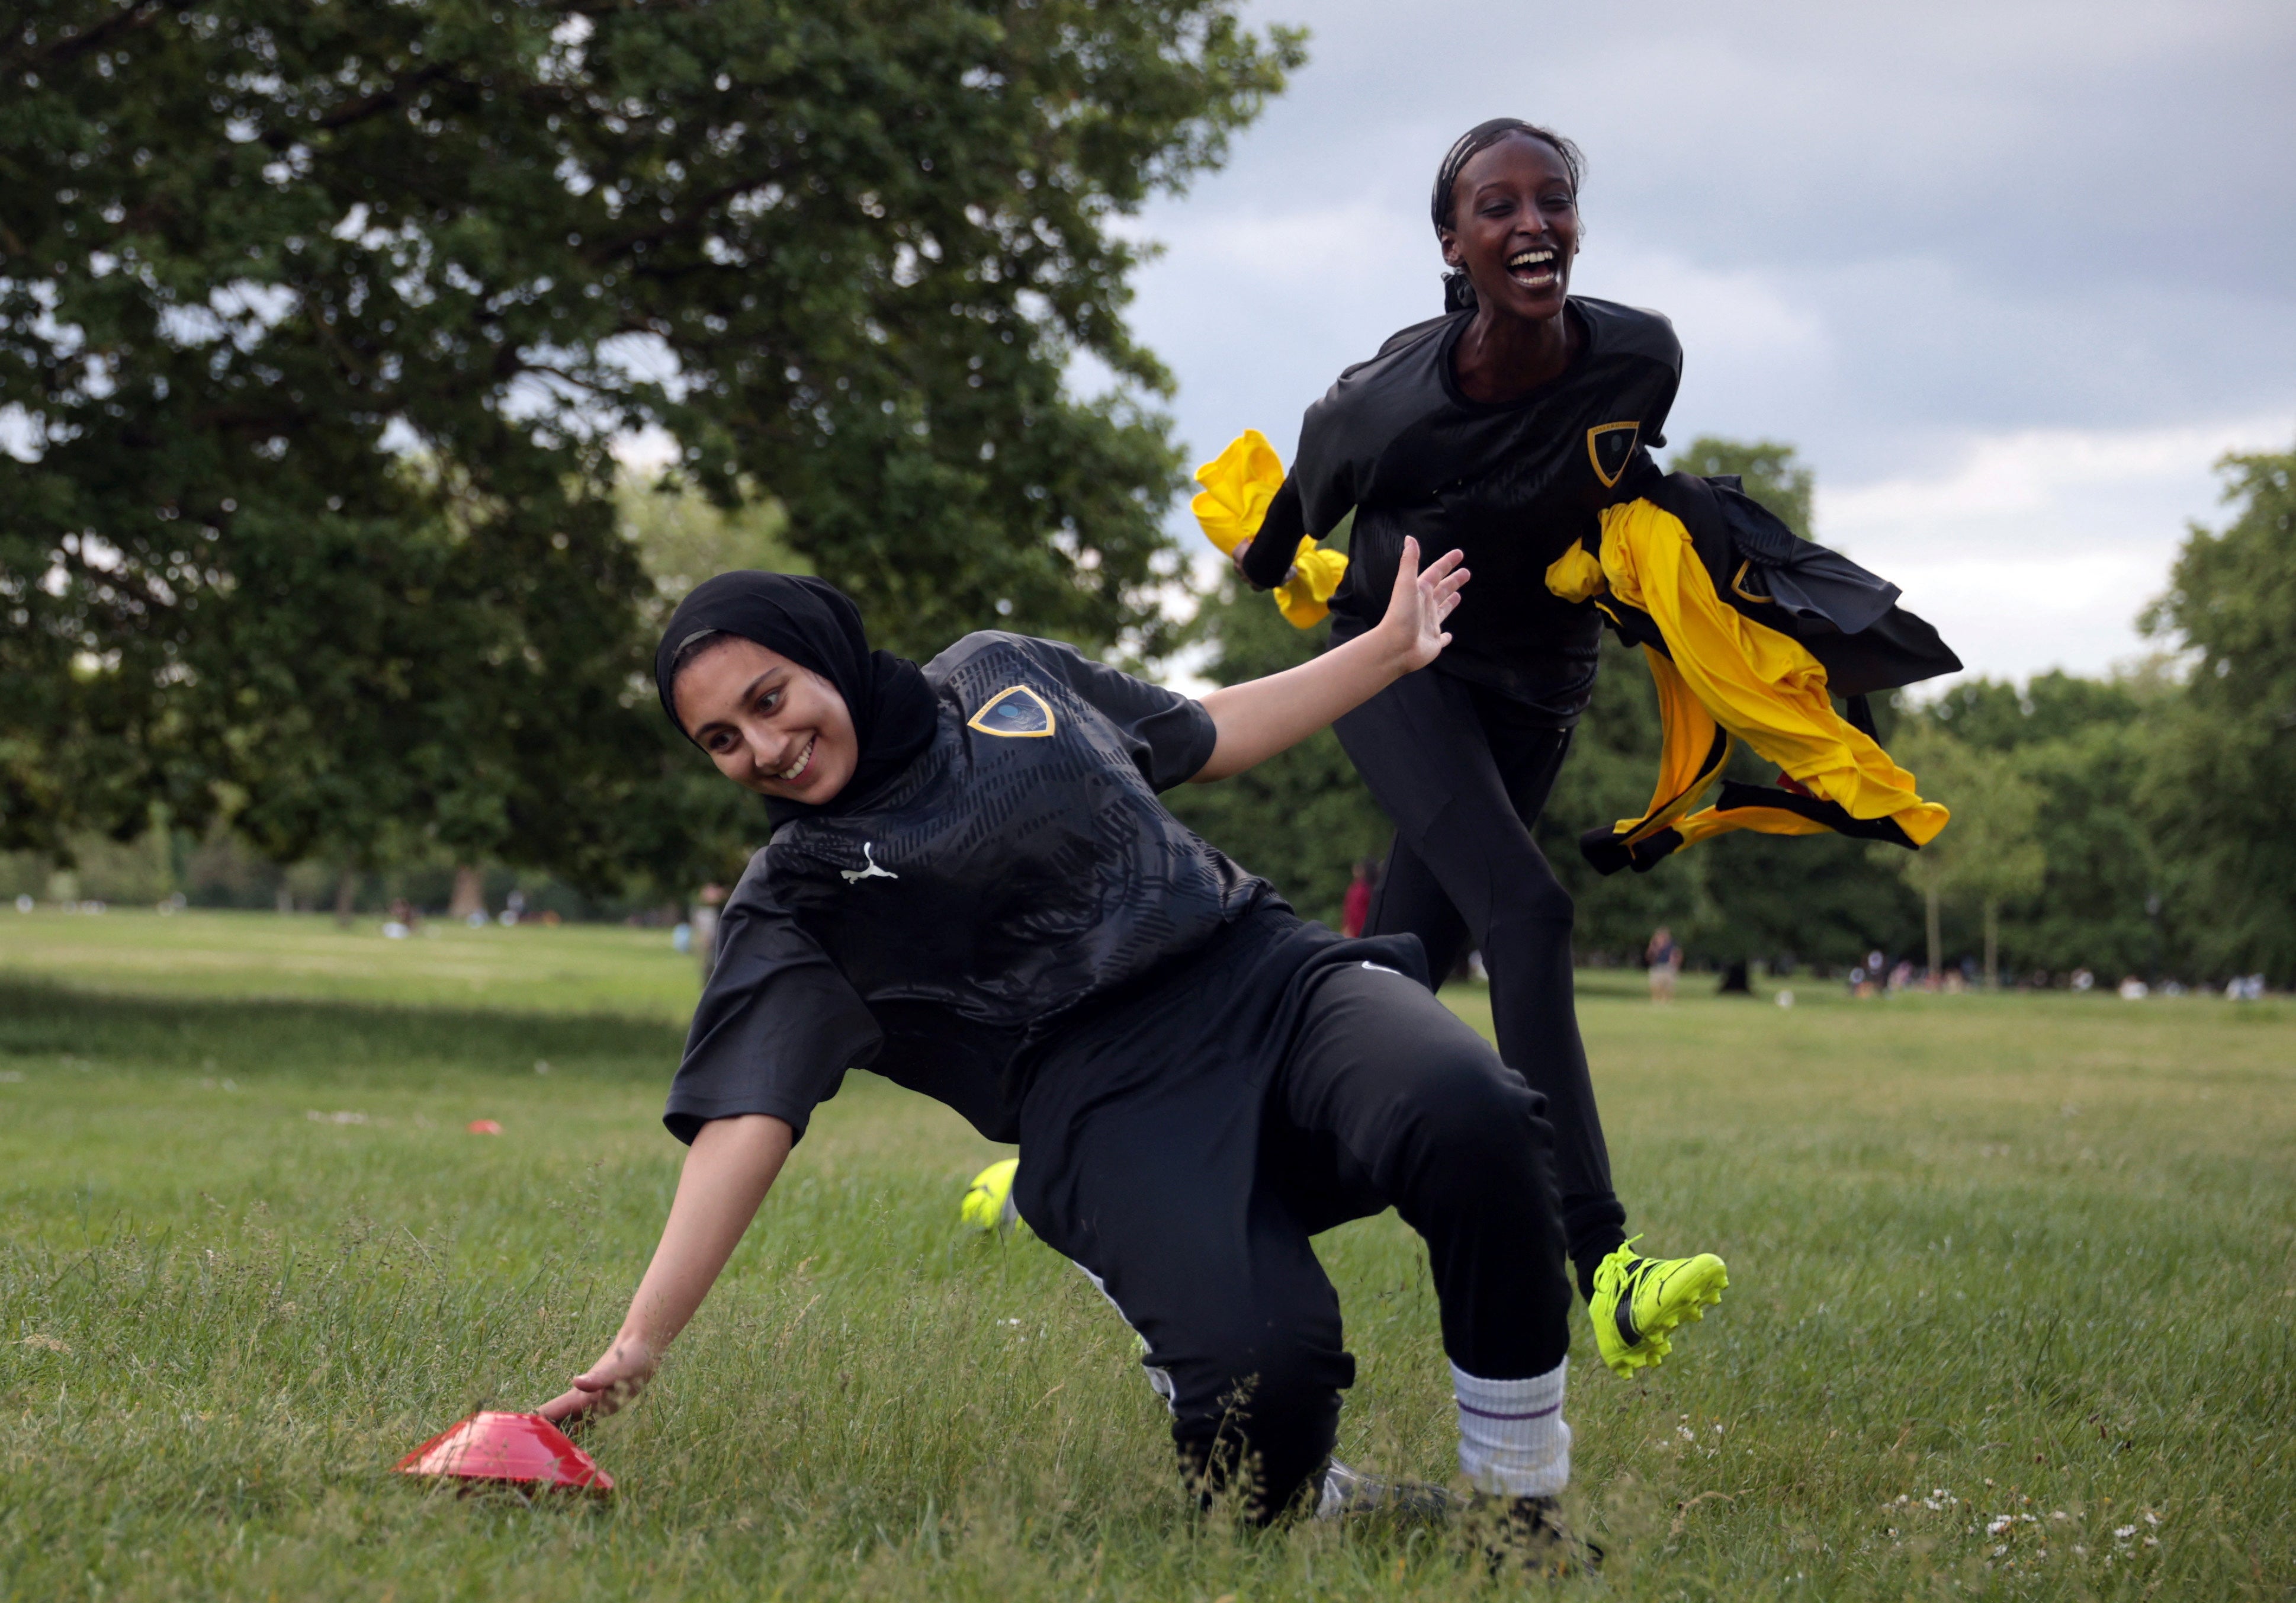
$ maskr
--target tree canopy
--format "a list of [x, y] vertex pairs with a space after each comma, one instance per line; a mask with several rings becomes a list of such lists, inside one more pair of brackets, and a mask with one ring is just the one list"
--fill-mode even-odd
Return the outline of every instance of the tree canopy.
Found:
[[1905, 729], [1894, 744], [1891, 756], [1918, 775], [1927, 795], [1950, 799], [1952, 818], [1946, 830], [1918, 852], [1874, 847], [1925, 900], [1928, 971], [1935, 974], [1944, 970], [1940, 913], [1948, 898], [1964, 898], [1978, 904], [1985, 921], [1987, 981], [1997, 983], [1997, 912], [2004, 900], [2040, 889], [2047, 859], [2037, 827], [2045, 798], [2041, 788], [2021, 772], [2011, 752], [1976, 746], [1957, 738], [1939, 720], [1927, 718]]
[[2139, 783], [2168, 859], [2169, 891], [2195, 951], [2213, 968], [2251, 967], [2285, 975], [2296, 971], [2296, 838], [2287, 826], [2288, 797], [2296, 792], [2296, 452], [2229, 456], [2221, 465], [2236, 515], [2220, 532], [2194, 525], [2171, 574], [2169, 590], [2144, 613], [2144, 626], [2186, 653], [2191, 670], [2184, 695], [2162, 723], [2159, 755]]
[[[1211, 163], [1301, 56], [1297, 35], [1242, 28], [1231, 0], [914, 0], [824, 8], [777, 0], [653, 5], [636, 0], [27, 0], [0, 39], [0, 435], [10, 451], [0, 521], [0, 846], [53, 846], [72, 826], [135, 828], [155, 801], [189, 824], [233, 809], [269, 851], [373, 853], [402, 828], [478, 853], [598, 878], [634, 861], [670, 867], [685, 851], [660, 791], [668, 749], [645, 705], [644, 629], [652, 587], [615, 513], [613, 440], [640, 427], [667, 431], [679, 479], [727, 508], [767, 493], [786, 511], [785, 545], [854, 593], [885, 644], [919, 651], [990, 617], [1095, 643], [1153, 630], [1177, 455], [1152, 404], [1166, 376], [1122, 322], [1138, 248], [1111, 224]], [[1115, 375], [1106, 397], [1080, 400], [1063, 382], [1079, 352]]]
[[1738, 476], [1745, 491], [1778, 516], [1798, 537], [1812, 538], [1815, 474], [1799, 460], [1796, 447], [1772, 440], [1740, 441], [1712, 436], [1700, 436], [1676, 453], [1668, 464], [1669, 470], [1703, 476]]

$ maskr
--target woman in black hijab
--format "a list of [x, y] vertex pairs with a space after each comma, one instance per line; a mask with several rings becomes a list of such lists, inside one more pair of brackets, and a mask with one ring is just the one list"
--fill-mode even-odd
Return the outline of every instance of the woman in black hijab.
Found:
[[1537, 1097], [1426, 990], [1414, 942], [1347, 940], [1295, 917], [1270, 889], [1185, 829], [1156, 799], [1171, 785], [1231, 776], [1294, 743], [1439, 654], [1465, 570], [1451, 556], [1421, 572], [1406, 542], [1382, 617], [1314, 663], [1193, 700], [1123, 675], [1056, 643], [998, 632], [970, 635], [922, 668], [869, 648], [851, 602], [823, 581], [755, 572], [719, 575], [678, 607], [656, 659], [663, 709], [728, 778], [766, 797], [776, 826], [724, 909], [718, 965], [698, 1007], [664, 1121], [692, 1148], [660, 1244], [612, 1346], [543, 1412], [558, 1418], [616, 1407], [643, 1385], [707, 1292], [819, 1104], [858, 1065], [939, 1098], [1021, 1153], [1013, 1200], [1037, 1236], [1090, 1273], [1146, 1344], [1143, 1362], [1170, 1406], [1183, 1465], [1203, 1489], [1230, 1486], [1261, 1519], [1308, 1497], [1332, 1514], [1397, 1495], [1330, 1462], [1341, 1393], [1353, 1380], [1335, 1294], [1309, 1246], [1310, 1234], [1395, 1204], [1428, 1241], [1460, 1406], [1462, 1466], [1501, 1508], [1500, 1527], [1544, 1562], [1564, 1543], [1552, 1509], [1569, 1472], [1562, 1407], [1569, 1303]]
[[1256, 537], [1231, 553], [1241, 573], [1261, 589], [1283, 582], [1302, 534], [1327, 535], [1354, 513], [1349, 569], [1331, 605], [1336, 643], [1372, 625], [1404, 545], [1464, 554], [1478, 581], [1452, 626], [1456, 642], [1429, 670], [1407, 676], [1335, 723], [1342, 744], [1398, 832], [1365, 933], [1418, 935], [1439, 980], [1472, 945], [1483, 954], [1501, 1057], [1547, 1098], [1566, 1242], [1607, 1364], [1624, 1376], [1668, 1354], [1670, 1332], [1718, 1300], [1727, 1276], [1714, 1254], [1660, 1261], [1634, 1252], [1614, 1188], [1572, 998], [1571, 900], [1531, 837], [1595, 683], [1602, 618], [1548, 589], [1546, 569], [1580, 540], [1597, 550], [1601, 509], [1639, 497], [1660, 474], [1652, 459], [1680, 376], [1681, 349], [1663, 316], [1568, 292], [1581, 234], [1578, 197], [1583, 158], [1569, 139], [1517, 119], [1494, 119], [1469, 131], [1445, 155], [1430, 201], [1445, 267], [1445, 316], [1399, 332], [1370, 360], [1349, 368], [1305, 417], [1295, 462]]

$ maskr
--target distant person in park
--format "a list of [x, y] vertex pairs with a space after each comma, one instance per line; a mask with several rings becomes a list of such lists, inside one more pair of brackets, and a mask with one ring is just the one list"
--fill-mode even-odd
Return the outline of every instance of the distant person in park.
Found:
[[1263, 590], [1287, 582], [1303, 535], [1327, 535], [1353, 512], [1352, 553], [1331, 606], [1335, 643], [1374, 627], [1406, 539], [1431, 552], [1462, 551], [1478, 580], [1444, 655], [1336, 721], [1339, 738], [1397, 832], [1366, 930], [1371, 935], [1416, 934], [1436, 975], [1450, 973], [1463, 947], [1480, 948], [1501, 1057], [1546, 1097], [1568, 1249], [1607, 1364], [1624, 1376], [1668, 1354], [1670, 1331], [1718, 1299], [1727, 1276], [1716, 1255], [1660, 1261], [1634, 1252], [1616, 1190], [1574, 1008], [1571, 901], [1532, 836], [1596, 677], [1602, 617], [1594, 605], [1564, 600], [1548, 588], [1547, 570], [1594, 528], [1599, 509], [1642, 495], [1678, 382], [1682, 351], [1664, 316], [1567, 292], [1580, 235], [1578, 149], [1549, 129], [1503, 118], [1480, 124], [1456, 141], [1440, 164], [1431, 197], [1431, 218], [1447, 268], [1444, 315], [1394, 334], [1372, 359], [1349, 368], [1304, 418], [1296, 460], [1256, 534], [1230, 552], [1242, 576]]
[[698, 1007], [664, 1121], [692, 1149], [660, 1245], [612, 1345], [543, 1412], [555, 1419], [618, 1406], [644, 1384], [709, 1288], [821, 1102], [859, 1065], [942, 1101], [1021, 1154], [1012, 1199], [1037, 1236], [1082, 1267], [1139, 1335], [1186, 1473], [1265, 1520], [1301, 1503], [1328, 1513], [1442, 1493], [1371, 1481], [1331, 1462], [1342, 1393], [1355, 1377], [1336, 1294], [1309, 1244], [1313, 1234], [1393, 1204], [1426, 1241], [1456, 1398], [1462, 1468], [1489, 1500], [1500, 1547], [1540, 1565], [1574, 1551], [1554, 1511], [1570, 1469], [1563, 1404], [1570, 1303], [1538, 1097], [1431, 992], [1418, 942], [1347, 939], [1295, 917], [1272, 890], [1188, 831], [1157, 800], [1171, 785], [1230, 777], [1294, 744], [1438, 655], [1465, 570], [1453, 555], [1421, 570], [1406, 544], [1375, 624], [1302, 667], [1191, 699], [1100, 665], [1064, 645], [1000, 632], [970, 634], [922, 668], [869, 648], [851, 601], [821, 580], [748, 571], [715, 577], [679, 604], [656, 656], [662, 706], [728, 778], [764, 796], [776, 828], [725, 906], [717, 970]]
[[726, 894], [723, 885], [713, 883], [701, 888], [690, 917], [691, 942], [700, 967], [702, 982], [707, 984], [716, 967], [721, 908]]
[[1653, 1002], [1667, 1003], [1674, 999], [1683, 958], [1682, 950], [1667, 925], [1660, 925], [1654, 932], [1647, 944], [1645, 953], [1651, 995]]
[[1360, 937], [1365, 931], [1374, 899], [1377, 865], [1371, 859], [1357, 859], [1353, 868], [1351, 880], [1343, 898], [1341, 933], [1350, 939]]

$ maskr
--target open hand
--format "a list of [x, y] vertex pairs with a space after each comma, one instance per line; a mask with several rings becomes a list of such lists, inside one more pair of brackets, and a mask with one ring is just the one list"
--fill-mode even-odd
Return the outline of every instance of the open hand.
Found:
[[1464, 554], [1455, 549], [1434, 560], [1423, 572], [1419, 567], [1419, 547], [1415, 538], [1405, 538], [1390, 604], [1378, 629], [1389, 637], [1389, 645], [1407, 662], [1406, 672], [1429, 665], [1452, 640], [1443, 623], [1460, 603], [1459, 592], [1471, 575], [1462, 565]]
[[637, 1396], [652, 1377], [660, 1361], [643, 1342], [622, 1336], [588, 1370], [572, 1378], [572, 1388], [545, 1404], [537, 1411], [555, 1424], [583, 1418], [603, 1418], [617, 1411]]

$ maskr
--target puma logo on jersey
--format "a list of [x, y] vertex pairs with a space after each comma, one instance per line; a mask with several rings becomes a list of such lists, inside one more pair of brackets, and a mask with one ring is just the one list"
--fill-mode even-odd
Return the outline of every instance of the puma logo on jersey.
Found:
[[858, 870], [840, 870], [841, 877], [849, 884], [869, 877], [884, 877], [890, 879], [898, 879], [899, 875], [875, 864], [873, 860], [873, 843], [864, 843], [865, 868]]

